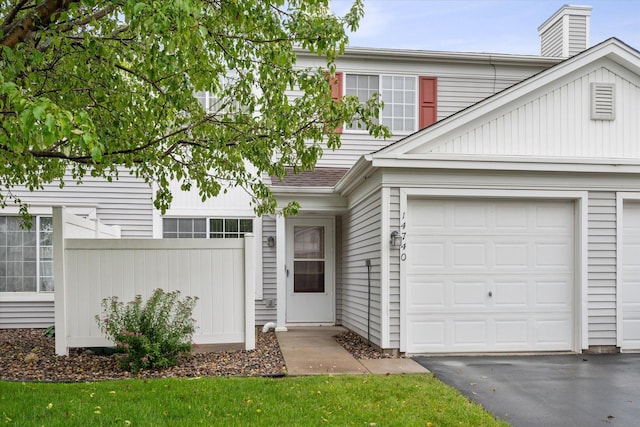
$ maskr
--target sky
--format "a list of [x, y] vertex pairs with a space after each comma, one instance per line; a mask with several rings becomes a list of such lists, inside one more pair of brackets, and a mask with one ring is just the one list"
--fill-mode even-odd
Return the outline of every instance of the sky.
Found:
[[[565, 4], [592, 6], [589, 47], [614, 36], [640, 51], [640, 0], [579, 0], [575, 1], [559, 0], [365, 0], [365, 16], [356, 32], [350, 35], [350, 46], [465, 52], [476, 52], [539, 55], [540, 45], [537, 28]], [[336, 14], [343, 15], [353, 0], [331, 0], [331, 8]]]

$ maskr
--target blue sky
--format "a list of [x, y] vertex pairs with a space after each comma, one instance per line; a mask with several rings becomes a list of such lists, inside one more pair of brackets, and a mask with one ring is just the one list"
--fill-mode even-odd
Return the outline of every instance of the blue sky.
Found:
[[[350, 36], [350, 46], [398, 48], [443, 51], [504, 53], [535, 55], [539, 54], [538, 26], [565, 4], [593, 6], [590, 21], [590, 46], [611, 37], [616, 37], [640, 51], [640, 0], [594, 0], [590, 1], [544, 0], [365, 0], [365, 16], [358, 31]], [[332, 0], [332, 10], [338, 14], [343, 14], [351, 0]]]

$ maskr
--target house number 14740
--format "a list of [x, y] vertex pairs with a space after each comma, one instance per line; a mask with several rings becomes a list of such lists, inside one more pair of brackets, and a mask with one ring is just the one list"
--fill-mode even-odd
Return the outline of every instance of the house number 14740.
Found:
[[402, 239], [400, 247], [400, 259], [402, 262], [406, 261], [406, 212], [402, 212], [402, 218], [400, 227], [401, 229], [401, 237]]

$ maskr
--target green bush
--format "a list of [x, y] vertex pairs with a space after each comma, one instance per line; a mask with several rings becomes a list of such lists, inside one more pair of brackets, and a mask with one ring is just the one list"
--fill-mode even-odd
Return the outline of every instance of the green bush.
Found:
[[102, 302], [102, 316], [96, 314], [96, 319], [102, 332], [113, 341], [117, 352], [125, 353], [126, 357], [119, 360], [122, 368], [135, 372], [147, 368], [158, 368], [176, 365], [178, 355], [191, 352], [192, 346], [192, 336], [195, 329], [195, 320], [192, 316], [193, 309], [197, 301], [197, 297], [187, 297], [183, 300], [179, 299], [180, 291], [165, 292], [161, 289], [156, 289], [150, 298], [143, 304], [141, 295], [137, 295], [134, 301], [125, 304], [116, 297], [105, 298]]

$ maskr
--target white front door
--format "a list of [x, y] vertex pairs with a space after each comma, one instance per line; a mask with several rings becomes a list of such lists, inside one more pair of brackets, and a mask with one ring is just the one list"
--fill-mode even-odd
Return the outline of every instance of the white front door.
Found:
[[334, 254], [333, 220], [316, 218], [297, 218], [288, 220], [286, 229], [287, 243], [286, 284], [287, 288], [286, 319], [287, 323], [334, 323], [335, 287], [333, 258]]

